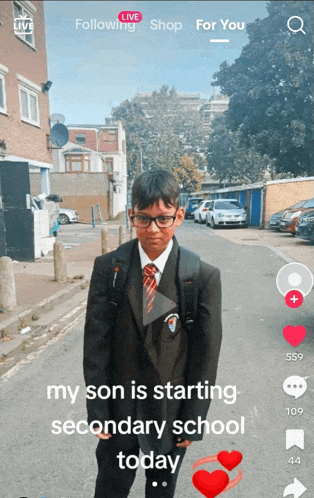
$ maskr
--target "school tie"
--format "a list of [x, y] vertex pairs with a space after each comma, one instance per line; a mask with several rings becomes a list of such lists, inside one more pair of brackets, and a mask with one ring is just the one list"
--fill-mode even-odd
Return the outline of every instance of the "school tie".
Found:
[[157, 282], [155, 276], [157, 271], [157, 267], [153, 264], [147, 264], [143, 269], [143, 289], [145, 293], [145, 301], [146, 315], [152, 310], [155, 296], [157, 288]]

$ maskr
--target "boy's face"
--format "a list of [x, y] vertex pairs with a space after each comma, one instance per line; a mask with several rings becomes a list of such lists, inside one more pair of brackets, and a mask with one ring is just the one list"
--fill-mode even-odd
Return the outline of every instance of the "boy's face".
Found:
[[[147, 228], [141, 228], [135, 227], [137, 237], [140, 242], [143, 249], [151, 260], [156, 259], [166, 248], [169, 242], [172, 238], [176, 227], [181, 225], [181, 224], [184, 219], [184, 210], [182, 207], [177, 209], [175, 206], [166, 206], [162, 200], [142, 210], [138, 210], [136, 204], [133, 210], [129, 208], [129, 216], [133, 215], [145, 215], [154, 218], [158, 216], [176, 216], [173, 225], [169, 228], [159, 228], [153, 220]], [[134, 225], [131, 220], [132, 227]]]

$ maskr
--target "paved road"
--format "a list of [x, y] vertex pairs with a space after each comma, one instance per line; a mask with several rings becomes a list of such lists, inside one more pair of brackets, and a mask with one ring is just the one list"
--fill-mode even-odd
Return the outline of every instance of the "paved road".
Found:
[[[237, 467], [243, 471], [243, 481], [227, 493], [230, 498], [258, 498], [281, 497], [286, 486], [296, 478], [308, 488], [304, 498], [313, 497], [314, 483], [311, 461], [313, 444], [312, 422], [313, 402], [313, 294], [307, 297], [302, 307], [295, 310], [288, 309], [276, 288], [275, 280], [277, 272], [286, 262], [268, 247], [236, 245], [212, 230], [187, 221], [178, 232], [179, 243], [198, 253], [205, 261], [221, 268], [223, 288], [223, 317], [224, 335], [217, 384], [221, 386], [236, 385], [238, 394], [235, 404], [226, 404], [223, 399], [214, 398], [208, 416], [209, 421], [221, 420], [225, 424], [230, 420], [238, 421], [245, 416], [245, 433], [232, 435], [224, 433], [220, 435], [208, 434], [201, 443], [194, 443], [189, 449], [181, 470], [176, 496], [180, 498], [196, 498], [202, 496], [191, 485], [191, 466], [197, 459], [226, 450], [240, 450], [243, 454], [243, 462]], [[96, 468], [94, 453], [97, 438], [87, 435], [52, 435], [50, 423], [54, 420], [80, 420], [85, 418], [85, 406], [82, 371], [82, 323], [78, 323], [74, 329], [5, 382], [1, 382], [1, 441], [5, 449], [1, 463], [1, 498], [27, 498], [92, 498]], [[305, 355], [299, 363], [286, 362], [285, 355], [293, 350], [282, 337], [282, 328], [289, 324], [293, 325], [302, 324], [307, 328], [307, 337], [297, 350]], [[72, 405], [70, 399], [47, 400], [46, 387], [54, 384], [81, 386], [76, 402]], [[282, 383], [287, 377], [296, 374], [307, 378], [308, 391], [296, 401], [282, 390]], [[305, 449], [285, 449], [285, 429], [305, 429]], [[140, 469], [129, 498], [143, 497], [143, 470]], [[303, 416], [288, 416], [286, 408], [304, 408]], [[301, 464], [288, 465], [288, 458], [301, 456]], [[210, 471], [221, 468], [218, 464], [208, 464], [203, 467]], [[231, 479], [237, 476], [236, 469], [229, 473]]]

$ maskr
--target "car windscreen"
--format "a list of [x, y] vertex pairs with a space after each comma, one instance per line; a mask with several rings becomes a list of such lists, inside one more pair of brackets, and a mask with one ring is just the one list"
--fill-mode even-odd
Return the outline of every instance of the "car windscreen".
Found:
[[199, 199], [195, 198], [193, 199], [189, 199], [189, 203], [191, 204], [195, 204], [199, 205], [198, 204], [203, 201], [203, 199]]
[[297, 203], [293, 205], [286, 209], [292, 209], [297, 208], [304, 207], [304, 203], [305, 205], [307, 201], [308, 202], [307, 200], [304, 200], [300, 201]]
[[314, 198], [313, 198], [309, 200], [301, 207], [306, 208], [313, 208], [314, 206]]
[[215, 205], [215, 209], [222, 210], [228, 210], [239, 209], [243, 209], [241, 205], [236, 201], [234, 202], [216, 202]]

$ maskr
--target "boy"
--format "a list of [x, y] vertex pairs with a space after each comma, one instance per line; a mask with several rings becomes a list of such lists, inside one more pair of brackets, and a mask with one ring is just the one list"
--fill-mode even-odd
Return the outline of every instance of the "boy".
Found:
[[[173, 396], [154, 397], [154, 386], [188, 386], [206, 382], [209, 386], [215, 383], [221, 340], [221, 290], [219, 270], [201, 261], [198, 282], [198, 312], [194, 328], [188, 332], [183, 329], [179, 315], [178, 261], [180, 249], [174, 235], [175, 228], [181, 225], [184, 218], [184, 209], [179, 206], [179, 187], [173, 175], [164, 170], [143, 172], [135, 181], [132, 190], [132, 209], [128, 210], [131, 222], [136, 231], [137, 239], [122, 245], [115, 251], [96, 258], [90, 286], [85, 326], [84, 371], [86, 385], [124, 386], [124, 396], [116, 399], [92, 399], [87, 401], [88, 421], [115, 421], [116, 425], [130, 416], [132, 421], [151, 421], [145, 433], [122, 434], [117, 431], [97, 434], [100, 440], [96, 452], [98, 464], [95, 498], [127, 498], [137, 470], [124, 465], [129, 455], [139, 455], [140, 448], [144, 454], [153, 454], [156, 466], [146, 469], [145, 498], [173, 498], [179, 470], [187, 447], [194, 441], [202, 439], [202, 434], [182, 434], [179, 438], [172, 433], [174, 420], [187, 421], [205, 417], [211, 400], [199, 399], [194, 389], [190, 398], [173, 400]], [[114, 278], [121, 277], [114, 272], [123, 271], [123, 267], [115, 267], [115, 261], [125, 262], [128, 267], [124, 294], [115, 311], [110, 303]], [[175, 466], [167, 465], [166, 469], [156, 464], [159, 455], [166, 455], [168, 462], [175, 462]], [[142, 391], [132, 395], [132, 387], [141, 385]], [[121, 466], [122, 455], [126, 456]]]

